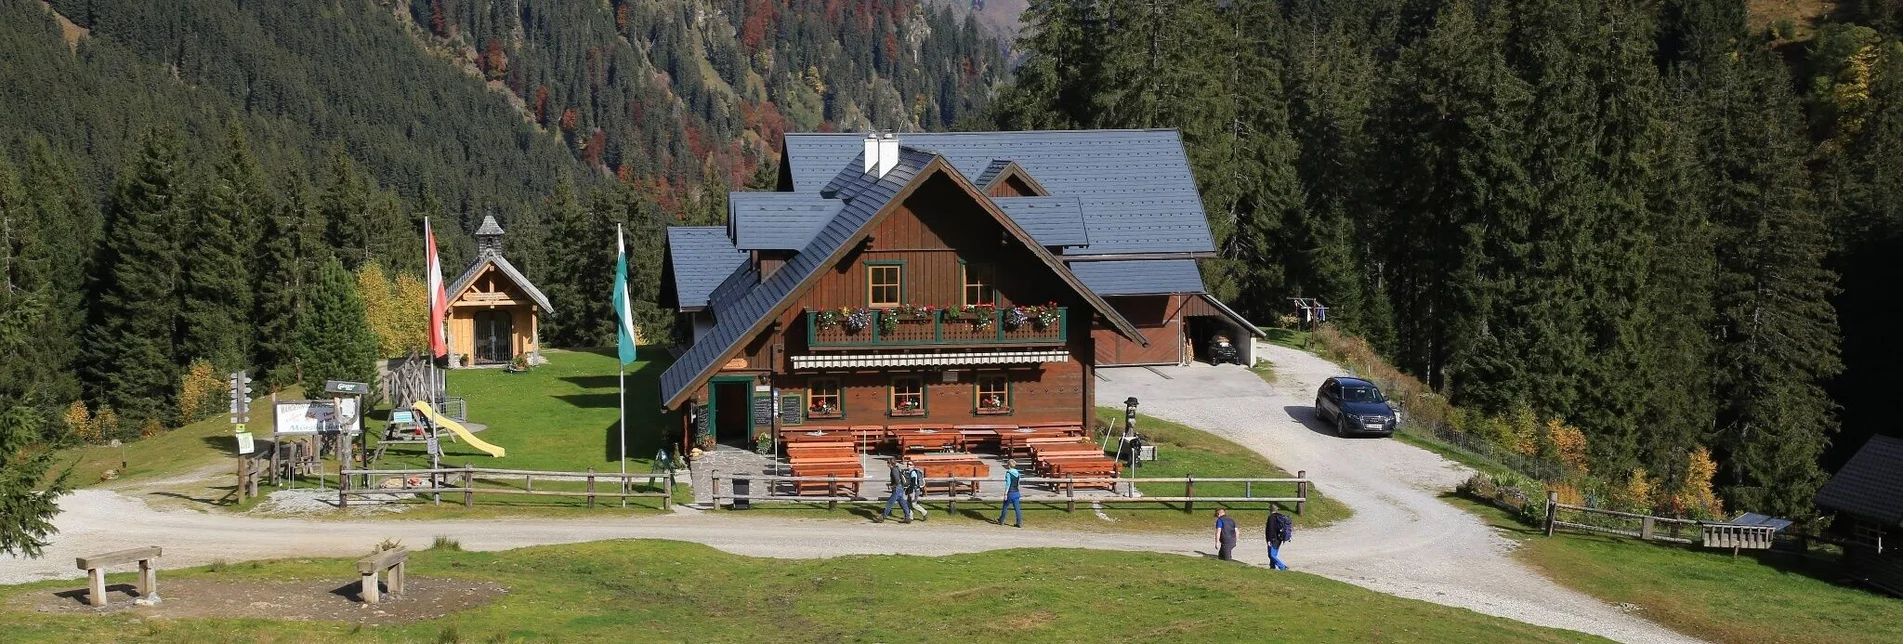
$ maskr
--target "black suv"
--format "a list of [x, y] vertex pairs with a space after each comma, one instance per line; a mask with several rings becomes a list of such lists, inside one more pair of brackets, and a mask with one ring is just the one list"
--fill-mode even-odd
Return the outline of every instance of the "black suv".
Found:
[[1356, 434], [1393, 435], [1399, 417], [1388, 404], [1378, 387], [1366, 380], [1350, 377], [1333, 377], [1324, 382], [1318, 391], [1314, 407], [1317, 418], [1332, 422], [1338, 435], [1346, 436]]

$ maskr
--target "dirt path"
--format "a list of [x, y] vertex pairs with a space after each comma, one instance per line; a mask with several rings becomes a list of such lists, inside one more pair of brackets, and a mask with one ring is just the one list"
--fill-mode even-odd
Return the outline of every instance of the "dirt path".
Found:
[[[1510, 559], [1511, 544], [1473, 517], [1439, 500], [1436, 495], [1465, 477], [1461, 468], [1433, 454], [1390, 440], [1343, 440], [1307, 425], [1314, 387], [1337, 368], [1309, 354], [1268, 346], [1257, 352], [1278, 364], [1281, 380], [1275, 388], [1234, 367], [1162, 368], [1171, 380], [1142, 369], [1112, 369], [1098, 388], [1099, 400], [1118, 407], [1127, 395], [1140, 397], [1143, 411], [1215, 432], [1259, 451], [1289, 470], [1304, 469], [1356, 512], [1355, 517], [1327, 529], [1302, 532], [1289, 547], [1285, 558], [1296, 568], [1383, 592], [1458, 607], [1535, 624], [1582, 631], [1629, 642], [1680, 642], [1693, 641], [1546, 580]], [[937, 555], [1022, 547], [1067, 547], [1198, 555], [1207, 537], [1021, 530], [968, 524], [868, 524], [692, 512], [636, 518], [431, 521], [389, 520], [341, 521], [251, 517], [155, 507], [112, 490], [88, 488], [62, 501], [60, 532], [41, 559], [0, 558], [0, 584], [79, 577], [71, 557], [143, 545], [163, 545], [162, 569], [250, 559], [360, 555], [387, 538], [424, 548], [438, 535], [456, 537], [466, 549], [488, 550], [622, 538], [659, 538], [697, 542], [742, 555], [791, 558], [890, 553]], [[1244, 561], [1265, 562], [1258, 541], [1238, 550]], [[339, 579], [348, 580], [352, 571], [339, 569]]]
[[[1552, 582], [1510, 558], [1512, 543], [1471, 515], [1437, 498], [1470, 474], [1465, 468], [1430, 452], [1389, 439], [1342, 439], [1312, 417], [1315, 389], [1326, 377], [1344, 374], [1337, 366], [1304, 352], [1258, 343], [1256, 355], [1274, 362], [1279, 380], [1272, 387], [1239, 367], [1198, 365], [1176, 368], [1105, 370], [1108, 382], [1098, 382], [1097, 397], [1101, 405], [1121, 407], [1126, 397], [1137, 396], [1142, 412], [1214, 432], [1257, 451], [1288, 470], [1302, 470], [1355, 511], [1351, 519], [1322, 529], [1303, 532], [1286, 549], [1284, 558], [1292, 567], [1390, 594], [1459, 607], [1524, 622], [1591, 633], [1626, 642], [1678, 642], [1695, 641]], [[1244, 561], [1266, 563], [1266, 553], [1243, 548]], [[1244, 515], [1245, 524], [1261, 518]]]

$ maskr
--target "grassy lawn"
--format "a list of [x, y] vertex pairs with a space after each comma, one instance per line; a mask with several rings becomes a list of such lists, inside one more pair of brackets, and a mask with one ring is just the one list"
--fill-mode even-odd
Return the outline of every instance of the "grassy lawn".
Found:
[[1271, 327], [1261, 327], [1261, 331], [1266, 335], [1266, 340], [1272, 344], [1289, 348], [1306, 351], [1312, 350], [1309, 344], [1309, 332], [1301, 330]]
[[[469, 421], [487, 426], [476, 437], [505, 449], [508, 456], [496, 459], [461, 442], [442, 442], [444, 465], [578, 472], [591, 468], [604, 472], [617, 470], [618, 387], [617, 362], [612, 349], [575, 351], [545, 350], [548, 363], [526, 373], [509, 373], [499, 369], [454, 370], [449, 373], [448, 393], [467, 399]], [[672, 361], [660, 347], [641, 347], [642, 361], [629, 365], [626, 378], [628, 471], [646, 473], [670, 426], [660, 410], [658, 379]], [[428, 458], [420, 444], [392, 446], [377, 467], [427, 466]]]
[[[1229, 508], [1249, 535], [1265, 520], [1270, 504], [1261, 502], [1237, 503], [1198, 502], [1189, 514], [1179, 502], [1105, 504], [1100, 511], [1081, 500], [1075, 513], [1069, 513], [1064, 502], [1038, 502], [1028, 499], [1023, 504], [1027, 526], [1095, 531], [1176, 532], [1208, 529], [1213, 525], [1212, 512], [1219, 507]], [[1284, 478], [1293, 476], [1247, 448], [1203, 431], [1141, 414], [1137, 422], [1141, 433], [1158, 446], [1158, 461], [1143, 464], [1139, 477]], [[746, 511], [816, 518], [844, 518], [869, 519], [882, 510], [882, 505], [843, 505], [829, 511], [825, 504], [775, 504]], [[1347, 518], [1352, 513], [1346, 506], [1324, 494], [1317, 486], [1311, 486], [1305, 514], [1295, 516], [1291, 503], [1285, 507], [1298, 526], [1316, 527]], [[958, 514], [946, 515], [944, 501], [927, 500], [931, 520], [988, 521], [998, 517], [999, 503], [958, 502]], [[1242, 483], [1197, 483], [1196, 496], [1244, 496]], [[1141, 493], [1152, 496], [1185, 496], [1181, 484], [1139, 483]], [[1261, 484], [1251, 490], [1255, 496], [1294, 496], [1293, 484]], [[1105, 407], [1097, 409], [1100, 416], [1120, 419], [1123, 410]], [[1001, 477], [1003, 472], [994, 470], [993, 477]]]
[[[233, 427], [221, 406], [218, 413], [210, 418], [150, 438], [124, 443], [122, 448], [104, 445], [87, 445], [64, 450], [59, 462], [73, 466], [72, 483], [81, 487], [104, 483], [101, 478], [107, 470], [120, 470], [116, 484], [172, 477], [217, 464], [230, 463], [235, 470]], [[270, 397], [263, 397], [253, 402], [253, 418], [246, 428], [256, 436], [268, 436], [274, 425], [274, 418], [268, 413]], [[294, 387], [280, 393], [281, 398], [293, 399], [302, 397], [301, 389]], [[122, 457], [126, 465], [121, 469]]]
[[1449, 501], [1478, 515], [1523, 545], [1515, 551], [1516, 557], [1559, 583], [1611, 603], [1628, 603], [1640, 607], [1639, 615], [1689, 635], [1716, 642], [1772, 642], [1817, 643], [1894, 642], [1903, 638], [1903, 601], [1827, 581], [1836, 577], [1829, 563], [1785, 553], [1745, 554], [1733, 560], [1729, 552], [1642, 542], [1607, 535], [1565, 534], [1546, 539], [1536, 528], [1519, 523], [1497, 508], [1449, 495]]
[[[937, 557], [851, 556], [814, 560], [771, 560], [726, 554], [705, 546], [661, 541], [614, 541], [483, 553], [428, 549], [409, 558], [411, 577], [498, 581], [510, 591], [493, 602], [427, 622], [369, 627], [337, 622], [220, 618], [166, 619], [132, 613], [52, 615], [22, 609], [20, 597], [77, 588], [73, 580], [12, 587], [0, 613], [12, 642], [118, 641], [185, 642], [216, 641], [543, 642], [661, 641], [896, 642], [1276, 641], [1281, 642], [1603, 642], [1582, 634], [1537, 627], [1420, 601], [1397, 598], [1303, 573], [1277, 572], [1208, 559], [1138, 553], [1038, 549]], [[294, 579], [351, 580], [355, 571], [349, 559], [302, 559], [163, 572], [164, 583]], [[131, 575], [113, 575], [109, 583], [129, 582]], [[310, 601], [347, 602], [335, 596]]]
[[1269, 360], [1258, 358], [1249, 370], [1254, 373], [1266, 383], [1273, 385], [1277, 382], [1277, 374], [1275, 370], [1275, 365]]

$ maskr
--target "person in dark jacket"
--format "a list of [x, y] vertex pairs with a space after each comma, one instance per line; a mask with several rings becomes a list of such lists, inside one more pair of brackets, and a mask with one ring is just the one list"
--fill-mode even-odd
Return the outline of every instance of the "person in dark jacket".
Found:
[[895, 504], [902, 509], [905, 523], [910, 523], [912, 513], [909, 501], [907, 497], [907, 481], [908, 477], [899, 459], [895, 458], [889, 462], [889, 478], [890, 492], [883, 511], [877, 520], [883, 522], [890, 517]]
[[1232, 552], [1237, 542], [1237, 525], [1234, 519], [1228, 516], [1225, 509], [1217, 509], [1215, 513], [1216, 545], [1220, 559], [1226, 561], [1232, 560]]
[[1269, 565], [1275, 570], [1288, 570], [1287, 566], [1279, 559], [1279, 551], [1281, 546], [1292, 538], [1292, 521], [1285, 515], [1276, 510], [1270, 514], [1265, 525], [1265, 534], [1268, 544]]

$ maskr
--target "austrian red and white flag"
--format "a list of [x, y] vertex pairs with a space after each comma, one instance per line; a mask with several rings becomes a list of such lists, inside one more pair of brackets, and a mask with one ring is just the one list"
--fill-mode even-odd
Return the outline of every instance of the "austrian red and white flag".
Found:
[[448, 353], [446, 330], [446, 320], [448, 304], [440, 261], [435, 240], [427, 218], [425, 218], [427, 291], [430, 299], [429, 322], [430, 347], [432, 355], [438, 358], [446, 358]]

